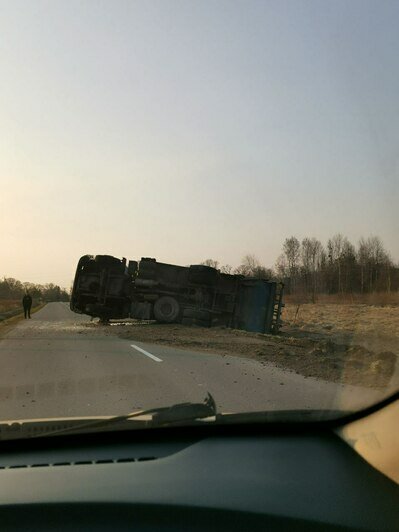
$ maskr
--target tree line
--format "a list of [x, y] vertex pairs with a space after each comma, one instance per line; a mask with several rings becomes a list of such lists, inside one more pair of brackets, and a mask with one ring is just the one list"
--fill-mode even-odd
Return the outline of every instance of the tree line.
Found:
[[276, 262], [274, 268], [268, 268], [262, 265], [254, 255], [246, 255], [239, 266], [234, 268], [229, 265], [222, 265], [211, 259], [206, 260], [203, 264], [218, 268], [224, 273], [233, 273], [253, 277], [284, 281], [286, 293], [291, 294], [304, 294], [309, 295], [314, 299], [317, 294], [366, 294], [376, 292], [390, 292], [399, 290], [399, 265], [395, 265], [389, 253], [385, 248], [381, 239], [377, 236], [372, 236], [360, 239], [356, 246], [351, 243], [348, 238], [339, 233], [328, 239], [325, 245], [318, 239], [306, 237], [301, 240], [294, 236], [286, 238], [282, 247], [282, 252]]
[[22, 282], [13, 278], [7, 278], [5, 277], [0, 280], [0, 299], [14, 300], [21, 299], [28, 290], [33, 299], [40, 299], [44, 301], [69, 301], [69, 295], [67, 291], [59, 286], [52, 283], [44, 284], [45, 285], [26, 282]]

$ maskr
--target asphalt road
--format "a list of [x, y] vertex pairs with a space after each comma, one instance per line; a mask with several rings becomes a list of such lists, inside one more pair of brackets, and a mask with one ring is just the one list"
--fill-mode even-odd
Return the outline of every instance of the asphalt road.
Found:
[[23, 320], [0, 341], [0, 420], [52, 417], [122, 414], [138, 409], [190, 401], [202, 401], [208, 391], [214, 396], [219, 410], [226, 412], [308, 408], [357, 408], [373, 400], [373, 391], [306, 378], [251, 359], [196, 352], [140, 343], [103, 334], [98, 330], [92, 332], [87, 326], [90, 318], [72, 313], [65, 303], [51, 303], [32, 316], [32, 320]]

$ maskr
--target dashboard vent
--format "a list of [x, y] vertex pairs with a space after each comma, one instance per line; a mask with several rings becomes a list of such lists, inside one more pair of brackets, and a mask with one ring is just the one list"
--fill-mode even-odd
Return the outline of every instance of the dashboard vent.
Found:
[[109, 464], [138, 462], [142, 462], [156, 460], [157, 458], [153, 456], [144, 456], [136, 458], [130, 457], [124, 457], [116, 459], [108, 459], [86, 460], [81, 460], [72, 462], [64, 461], [49, 463], [16, 464], [8, 465], [0, 465], [0, 470], [9, 469], [34, 468], [54, 467], [65, 466], [93, 465], [98, 464]]

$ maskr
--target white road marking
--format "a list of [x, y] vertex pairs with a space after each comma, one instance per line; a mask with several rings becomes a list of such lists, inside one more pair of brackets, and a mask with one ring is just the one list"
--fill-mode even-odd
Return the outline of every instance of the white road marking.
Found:
[[159, 358], [152, 354], [137, 346], [133, 344], [131, 344], [131, 347], [135, 349], [145, 355], [157, 362], [162, 362], [162, 359]]

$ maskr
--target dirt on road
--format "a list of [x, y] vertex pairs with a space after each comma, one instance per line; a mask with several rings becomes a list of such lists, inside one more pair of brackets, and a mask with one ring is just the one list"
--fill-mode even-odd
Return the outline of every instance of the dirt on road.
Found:
[[[399, 307], [378, 307], [363, 305], [312, 304], [300, 305], [289, 304], [285, 307], [283, 315], [284, 325], [280, 335], [269, 335], [217, 327], [211, 328], [201, 328], [141, 322], [130, 320], [101, 328], [103, 333], [131, 340], [224, 355], [232, 355], [255, 359], [261, 362], [274, 364], [307, 377], [313, 377], [332, 382], [378, 388], [387, 386], [397, 374], [395, 370], [399, 353]], [[95, 322], [84, 325], [89, 329], [100, 327]]]
[[[18, 322], [24, 319], [23, 309], [22, 309], [20, 304], [14, 306], [1, 304], [0, 302], [0, 338], [4, 337]], [[46, 305], [46, 303], [39, 303], [31, 308], [31, 315], [38, 311]], [[4, 308], [8, 309], [3, 312], [1, 312]]]

